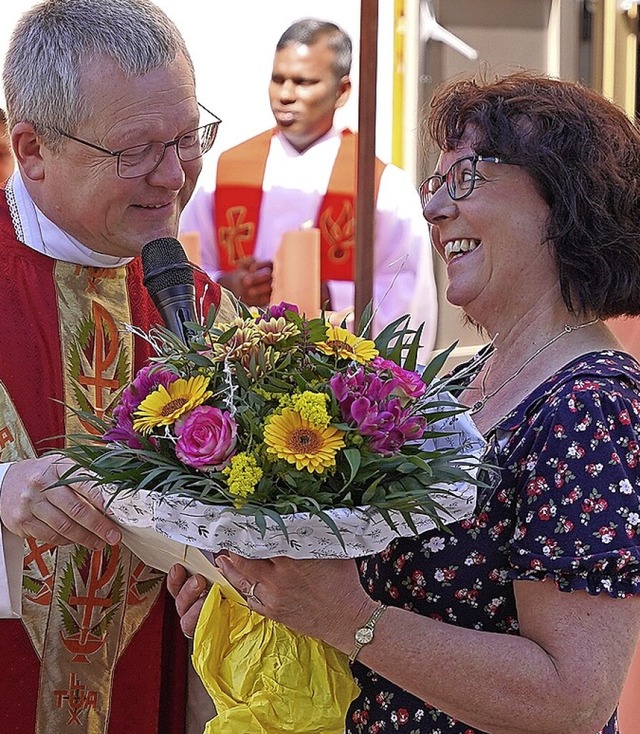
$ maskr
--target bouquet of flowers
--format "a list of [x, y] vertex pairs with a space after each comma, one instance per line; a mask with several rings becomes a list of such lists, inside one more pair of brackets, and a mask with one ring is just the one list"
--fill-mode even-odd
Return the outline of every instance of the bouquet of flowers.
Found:
[[209, 550], [231, 549], [249, 556], [287, 555], [344, 557], [382, 550], [395, 535], [415, 534], [470, 513], [476, 496], [470, 471], [475, 447], [468, 431], [460, 441], [461, 408], [434, 378], [449, 353], [445, 351], [421, 373], [415, 372], [420, 332], [407, 328], [408, 316], [389, 326], [374, 342], [319, 319], [306, 320], [292, 304], [281, 304], [256, 315], [245, 309], [232, 323], [215, 323], [213, 313], [204, 325], [190, 324], [194, 336], [188, 347], [161, 326], [142, 336], [151, 342], [157, 355], [123, 392], [110, 424], [84, 414], [104, 440], [87, 442], [85, 437], [66, 452], [112, 490], [111, 501], [126, 522], [140, 523], [141, 505], [153, 502], [155, 528]]
[[[391, 325], [374, 341], [350, 333], [347, 329], [327, 323], [324, 318], [306, 319], [293, 304], [280, 304], [257, 314], [243, 308], [231, 323], [217, 323], [212, 312], [203, 324], [189, 324], [192, 336], [188, 347], [162, 326], [140, 335], [152, 343], [156, 356], [123, 391], [110, 423], [85, 414], [101, 440], [79, 440], [64, 452], [76, 462], [75, 477], [85, 470], [109, 491], [109, 505], [119, 520], [130, 525], [145, 525], [182, 543], [215, 552], [227, 548], [248, 556], [353, 557], [382, 550], [395, 536], [415, 534], [469, 516], [474, 509], [476, 483], [473, 472], [482, 438], [464, 423], [463, 411], [436, 377], [449, 352], [434, 359], [422, 372], [415, 371], [421, 330], [410, 330], [407, 316]], [[345, 656], [319, 642], [301, 637], [242, 606], [242, 599], [227, 598], [214, 585], [196, 634], [194, 659], [219, 713], [206, 732], [341, 732], [346, 709], [356, 690]], [[279, 676], [284, 712], [276, 710], [280, 697], [257, 682]], [[309, 661], [307, 683], [300, 672], [300, 660]], [[245, 671], [245, 678], [236, 674], [234, 665]], [[298, 718], [285, 724], [295, 709]]]

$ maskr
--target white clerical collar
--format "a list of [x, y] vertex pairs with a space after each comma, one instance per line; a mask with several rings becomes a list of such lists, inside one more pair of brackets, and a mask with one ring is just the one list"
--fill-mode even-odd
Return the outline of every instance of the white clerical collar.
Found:
[[338, 138], [341, 136], [341, 132], [337, 128], [333, 127], [314, 142], [301, 153], [289, 142], [284, 134], [279, 130], [277, 131], [275, 136], [281, 143], [284, 150], [290, 155], [302, 155], [319, 144], [333, 138]]
[[12, 220], [18, 240], [33, 249], [55, 259], [84, 266], [107, 268], [121, 267], [129, 262], [134, 258], [121, 258], [93, 251], [65, 232], [48, 218], [37, 208], [17, 170], [6, 183], [6, 194]]

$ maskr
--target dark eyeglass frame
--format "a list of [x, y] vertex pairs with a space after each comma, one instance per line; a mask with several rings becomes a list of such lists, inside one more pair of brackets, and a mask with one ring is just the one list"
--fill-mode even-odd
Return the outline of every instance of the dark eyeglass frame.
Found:
[[[219, 117], [198, 102], [198, 106], [214, 118], [212, 122], [188, 131], [168, 142], [158, 141], [150, 141], [144, 144], [129, 147], [115, 151], [110, 150], [77, 137], [57, 128], [52, 128], [60, 135], [108, 155], [116, 158], [116, 174], [123, 179], [131, 179], [144, 177], [154, 172], [160, 165], [168, 148], [174, 146], [179, 159], [184, 162], [195, 160], [201, 157], [212, 148], [216, 138], [219, 125], [222, 121]], [[123, 175], [121, 169], [121, 157], [124, 153], [156, 143], [161, 143], [164, 147], [162, 154], [152, 168], [144, 173], [132, 175]], [[199, 136], [206, 141], [206, 147], [195, 157], [184, 160], [181, 155], [180, 141], [197, 131], [206, 131], [212, 130]]]
[[[420, 185], [418, 190], [423, 211], [443, 184], [445, 184], [450, 198], [454, 201], [459, 201], [464, 199], [471, 195], [475, 189], [477, 164], [479, 162], [489, 162], [499, 164], [510, 164], [506, 159], [493, 156], [474, 155], [472, 156], [466, 156], [456, 160], [444, 174], [434, 174], [426, 178]], [[452, 174], [456, 166], [468, 160], [471, 164], [471, 170], [472, 174], [468, 189], [461, 194], [457, 193], [455, 180]], [[438, 184], [433, 190], [433, 185], [436, 181]]]

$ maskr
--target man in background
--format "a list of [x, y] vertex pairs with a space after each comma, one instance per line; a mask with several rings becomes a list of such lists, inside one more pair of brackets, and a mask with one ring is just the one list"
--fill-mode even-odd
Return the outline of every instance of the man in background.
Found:
[[[28, 11], [16, 26], [4, 65], [4, 87], [12, 144], [18, 168], [0, 192], [0, 472], [1, 563], [11, 578], [8, 559], [17, 555], [21, 599], [11, 598], [5, 574], [0, 574], [0, 602], [4, 618], [0, 622], [3, 669], [0, 685], [0, 731], [4, 734], [180, 734], [184, 733], [188, 650], [166, 590], [164, 574], [148, 566], [121, 543], [121, 532], [101, 511], [102, 500], [88, 483], [51, 488], [68, 465], [44, 451], [65, 447], [68, 435], [92, 431], [73, 409], [106, 416], [124, 387], [151, 354], [149, 345], [124, 328], [127, 323], [145, 330], [161, 320], [143, 285], [139, 254], [146, 242], [177, 235], [180, 212], [194, 189], [204, 155], [213, 143], [219, 119], [204, 110], [196, 99], [193, 65], [181, 35], [166, 15], [149, 0], [47, 0]], [[196, 274], [197, 304], [218, 306], [223, 319], [234, 314], [233, 300], [216, 284]]]
[[[277, 126], [223, 153], [218, 162], [215, 190], [200, 188], [186, 208], [181, 220], [181, 232], [199, 232], [202, 268], [248, 305], [264, 306], [272, 301], [272, 262], [285, 232], [296, 230], [309, 221], [321, 231], [322, 301], [335, 311], [354, 306], [354, 230], [357, 136], [348, 130], [338, 131], [334, 125], [335, 112], [344, 105], [350, 95], [351, 39], [335, 24], [307, 17], [288, 28], [277, 43], [269, 92], [270, 104]], [[428, 233], [415, 188], [406, 174], [397, 167], [376, 161], [376, 193], [374, 257], [374, 335], [390, 322], [409, 312], [414, 326], [426, 321], [422, 344], [430, 350], [435, 337], [437, 306]]]

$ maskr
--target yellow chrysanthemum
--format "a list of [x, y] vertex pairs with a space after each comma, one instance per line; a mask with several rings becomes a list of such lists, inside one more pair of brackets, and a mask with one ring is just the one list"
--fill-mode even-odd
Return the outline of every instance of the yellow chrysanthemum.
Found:
[[213, 394], [206, 389], [210, 379], [202, 375], [187, 379], [179, 379], [169, 384], [168, 388], [160, 385], [143, 400], [135, 413], [134, 430], [147, 434], [155, 427], [171, 425], [182, 415], [200, 405]]
[[290, 408], [286, 408], [279, 414], [271, 416], [265, 426], [264, 437], [269, 453], [292, 464], [299, 470], [306, 469], [310, 472], [320, 472], [335, 465], [335, 455], [344, 445], [343, 432], [333, 427], [314, 426], [306, 420], [298, 413]]
[[361, 338], [352, 334], [347, 330], [341, 327], [329, 326], [327, 332], [327, 336], [325, 341], [316, 344], [316, 347], [324, 353], [331, 356], [335, 355], [341, 358], [354, 360], [359, 363], [364, 364], [374, 359], [379, 354], [373, 341]]
[[263, 476], [263, 472], [253, 455], [241, 452], [231, 458], [230, 465], [224, 468], [222, 473], [226, 475], [229, 492], [236, 497], [234, 504], [236, 508], [242, 507], [245, 503], [246, 498], [253, 493], [257, 484]]
[[304, 391], [303, 393], [292, 395], [291, 406], [305, 420], [315, 426], [325, 427], [329, 425], [330, 421], [330, 417], [327, 411], [328, 396], [321, 393], [317, 393], [309, 391]]

